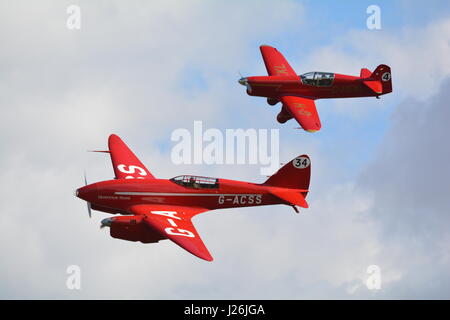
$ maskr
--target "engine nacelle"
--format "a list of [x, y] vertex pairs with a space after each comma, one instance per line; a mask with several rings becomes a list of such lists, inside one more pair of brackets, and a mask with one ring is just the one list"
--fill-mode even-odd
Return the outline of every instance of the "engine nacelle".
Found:
[[272, 98], [267, 98], [267, 103], [272, 106], [276, 105], [279, 101], [278, 99]]
[[118, 216], [114, 217], [105, 219], [101, 221], [101, 227], [109, 227], [111, 237], [124, 240], [131, 241], [139, 241], [143, 243], [152, 243], [157, 242], [166, 238], [162, 236], [156, 231], [151, 229], [148, 225], [143, 222], [143, 216]]
[[282, 124], [293, 118], [291, 114], [283, 107], [285, 106], [283, 106], [280, 112], [277, 116], [277, 121]]

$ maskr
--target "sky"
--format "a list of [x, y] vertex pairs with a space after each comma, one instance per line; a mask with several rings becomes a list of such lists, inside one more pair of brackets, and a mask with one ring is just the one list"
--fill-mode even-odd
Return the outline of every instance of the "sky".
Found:
[[[450, 172], [450, 151], [445, 141], [450, 132], [447, 102], [450, 98], [450, 9], [447, 1], [181, 1], [0, 1], [0, 160], [1, 168], [0, 299], [410, 299], [450, 299]], [[173, 164], [171, 133], [181, 127], [192, 131], [196, 120], [201, 120], [205, 129], [279, 129], [280, 162], [287, 161], [301, 154], [308, 154], [312, 162], [311, 188], [307, 199], [310, 207], [297, 215], [288, 205], [218, 210], [199, 215], [192, 220], [215, 261], [211, 263], [198, 259], [168, 241], [148, 245], [114, 239], [98, 225], [109, 214], [94, 212], [89, 220], [85, 203], [72, 194], [83, 182], [84, 170], [90, 183], [113, 178], [109, 157], [85, 151], [106, 148], [109, 134], [118, 133], [153, 174], [161, 179], [183, 174], [195, 174], [263, 183], [259, 164]], [[258, 47], [269, 43], [282, 52], [298, 74], [319, 70], [359, 76], [360, 68], [374, 69], [381, 63], [392, 67], [393, 93], [377, 98], [321, 100], [316, 101], [323, 128], [313, 135], [298, 129], [293, 120], [281, 125], [275, 121], [280, 106], [270, 107], [263, 98], [249, 97], [237, 81], [242, 76], [267, 74]], [[375, 4], [381, 8], [381, 30], [367, 29], [367, 7]], [[78, 5], [81, 11], [81, 29], [72, 31], [66, 27], [69, 5]], [[67, 268], [73, 264], [81, 269], [81, 290], [69, 290]], [[372, 265], [379, 266], [382, 288], [369, 290], [367, 268]]]

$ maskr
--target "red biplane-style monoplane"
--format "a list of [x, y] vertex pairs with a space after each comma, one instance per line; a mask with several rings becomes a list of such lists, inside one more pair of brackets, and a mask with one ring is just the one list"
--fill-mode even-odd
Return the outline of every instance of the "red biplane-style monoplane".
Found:
[[274, 105], [281, 101], [282, 107], [277, 117], [278, 123], [284, 123], [294, 117], [304, 130], [311, 132], [320, 131], [321, 125], [314, 100], [324, 98], [342, 98], [375, 96], [375, 97], [392, 92], [391, 73], [390, 67], [386, 65], [380, 65], [372, 72], [365, 68], [361, 69], [359, 77], [326, 72], [309, 72], [298, 76], [283, 56], [277, 49], [263, 44], [260, 49], [269, 76], [257, 76], [242, 78], [238, 82], [247, 87], [247, 95], [266, 97], [269, 105]]
[[168, 238], [192, 254], [208, 261], [212, 261], [212, 257], [203, 243], [191, 220], [195, 215], [214, 209], [281, 204], [290, 205], [298, 212], [297, 206], [307, 208], [306, 196], [309, 188], [311, 164], [307, 154], [297, 157], [282, 167], [264, 183], [259, 184], [223, 179], [186, 175], [178, 176], [168, 180], [155, 178], [119, 137], [113, 134], [109, 138], [109, 151], [96, 151], [110, 153], [116, 179], [86, 185], [76, 190], [76, 196], [88, 202], [89, 215], [91, 215], [91, 209], [113, 214], [123, 214], [102, 220], [101, 227], [110, 227], [110, 235], [115, 238], [146, 243], [153, 243]]

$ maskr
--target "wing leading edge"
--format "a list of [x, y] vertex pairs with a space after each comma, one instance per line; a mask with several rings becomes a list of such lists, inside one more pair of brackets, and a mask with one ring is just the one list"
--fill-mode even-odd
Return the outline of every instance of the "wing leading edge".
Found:
[[315, 132], [321, 129], [321, 125], [320, 120], [315, 104], [314, 100], [301, 97], [291, 96], [282, 96], [280, 99], [284, 106], [296, 120], [300, 124], [303, 129], [309, 132]]
[[192, 254], [200, 258], [209, 261], [214, 260], [201, 239], [191, 220], [194, 215], [207, 211], [207, 209], [178, 206], [150, 205], [136, 205], [130, 208], [133, 214], [145, 216], [144, 217], [143, 221], [151, 228], [159, 233], [164, 237], [169, 239]]

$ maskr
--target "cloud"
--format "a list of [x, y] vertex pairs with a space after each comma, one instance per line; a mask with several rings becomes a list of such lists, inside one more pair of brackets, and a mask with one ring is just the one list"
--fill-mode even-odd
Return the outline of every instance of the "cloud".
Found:
[[[2, 200], [0, 251], [5, 258], [0, 266], [0, 298], [176, 298], [316, 298], [409, 297], [410, 282], [425, 292], [418, 297], [447, 295], [448, 234], [444, 228], [445, 195], [430, 188], [440, 176], [447, 154], [432, 145], [443, 145], [438, 136], [445, 136], [444, 91], [432, 99], [425, 110], [440, 110], [432, 120], [422, 108], [426, 102], [413, 99], [400, 105], [392, 117], [393, 128], [380, 146], [380, 154], [358, 181], [353, 178], [359, 174], [341, 163], [356, 157], [354, 153], [341, 157], [345, 142], [329, 143], [323, 135], [307, 136], [292, 130], [293, 124], [281, 127], [281, 159], [288, 159], [305, 152], [313, 159], [312, 189], [308, 198], [311, 208], [297, 215], [287, 206], [225, 210], [202, 214], [193, 221], [216, 260], [211, 264], [196, 259], [167, 240], [152, 246], [111, 239], [105, 230], [97, 230], [103, 214], [97, 212], [89, 221], [84, 203], [72, 195], [73, 189], [81, 185], [83, 168], [87, 168], [89, 182], [112, 178], [109, 160], [101, 155], [86, 155], [84, 150], [105, 148], [107, 135], [118, 132], [157, 177], [169, 177], [179, 173], [195, 173], [255, 181], [260, 167], [242, 166], [173, 166], [167, 146], [173, 129], [191, 128], [194, 120], [203, 119], [205, 128], [276, 127], [273, 118], [278, 110], [266, 108], [267, 115], [255, 117], [255, 107], [264, 101], [248, 99], [236, 83], [238, 66], [254, 66], [257, 45], [299, 24], [304, 14], [303, 6], [291, 1], [241, 2], [148, 2], [79, 1], [82, 12], [82, 29], [78, 32], [65, 29], [66, 8], [73, 1], [31, 3], [17, 0], [12, 4], [2, 3], [0, 11], [0, 70], [2, 113], [0, 120], [0, 165], [6, 169], [0, 172]], [[438, 83], [448, 75], [446, 33], [440, 38], [437, 33], [448, 24], [443, 20], [392, 35], [351, 32], [330, 46], [318, 47], [303, 66], [321, 66], [325, 69], [353, 73], [355, 61], [369, 67], [377, 60], [394, 65], [394, 84], [401, 97], [416, 94], [421, 78], [411, 77], [414, 65], [429, 53], [432, 57], [420, 71], [426, 71], [423, 95], [431, 97]], [[414, 178], [408, 176], [409, 152], [423, 160], [410, 141], [416, 139], [421, 142], [431, 158], [433, 173], [428, 176], [417, 170]], [[367, 265], [378, 263], [382, 269], [384, 290], [374, 295], [364, 287]], [[65, 287], [67, 265], [79, 264], [82, 272], [82, 291], [70, 291]], [[352, 53], [338, 46], [340, 40], [356, 49]], [[416, 251], [408, 255], [403, 253], [405, 246]], [[408, 244], [413, 235], [419, 236], [413, 244]], [[440, 286], [432, 285], [443, 276]], [[380, 173], [393, 178], [387, 182]], [[376, 50], [381, 42], [386, 50]], [[192, 91], [189, 81], [197, 81]], [[423, 178], [429, 188], [422, 187]], [[385, 153], [390, 162], [382, 160]], [[432, 262], [437, 271], [428, 267]]]
[[[441, 18], [421, 25], [407, 25], [397, 29], [365, 30], [352, 30], [337, 36], [328, 44], [316, 49], [305, 59], [303, 55], [299, 54], [301, 69], [305, 71], [311, 70], [330, 71], [358, 76], [361, 68], [368, 68], [373, 71], [380, 64], [390, 65], [392, 69], [393, 93], [382, 97], [384, 103], [375, 100], [363, 99], [342, 99], [326, 103], [332, 105], [332, 110], [337, 113], [343, 113], [359, 121], [372, 117], [381, 112], [386, 113], [394, 104], [409, 97], [428, 97], [435, 93], [440, 84], [450, 73], [450, 63], [448, 57], [450, 53], [450, 18]], [[291, 64], [295, 65], [297, 61], [293, 60]], [[319, 107], [324, 103], [318, 102]]]
[[[113, 176], [108, 159], [94, 155], [86, 156], [85, 150], [104, 148], [109, 133], [120, 133], [142, 159], [151, 159], [150, 168], [159, 177], [170, 177], [178, 169], [170, 163], [170, 154], [161, 152], [158, 145], [169, 143], [171, 131], [179, 127], [190, 127], [193, 120], [201, 119], [213, 126], [233, 127], [234, 117], [222, 117], [231, 104], [228, 93], [232, 88], [243, 94], [236, 82], [236, 61], [249, 59], [246, 55], [251, 38], [259, 34], [275, 34], [293, 22], [285, 16], [301, 15], [302, 6], [288, 1], [278, 2], [266, 1], [256, 7], [250, 2], [178, 2], [172, 1], [123, 3], [79, 1], [82, 17], [81, 31], [71, 31], [66, 28], [66, 9], [72, 2], [43, 2], [36, 4], [18, 0], [14, 4], [2, 3], [0, 12], [0, 37], [3, 49], [0, 53], [0, 72], [2, 115], [0, 119], [1, 165], [6, 169], [1, 173], [2, 209], [6, 214], [1, 217], [2, 226], [8, 226], [0, 235], [0, 251], [10, 258], [2, 261], [0, 276], [1, 287], [0, 296], [6, 298], [75, 298], [84, 297], [153, 298], [182, 297], [176, 290], [183, 286], [198, 285], [207, 281], [203, 276], [207, 266], [168, 242], [153, 247], [111, 239], [106, 232], [97, 230], [102, 214], [97, 214], [89, 222], [84, 204], [73, 196], [73, 190], [82, 184], [82, 169], [88, 168], [88, 181], [108, 179]], [[182, 82], [190, 65], [208, 78], [208, 89], [188, 99]], [[82, 271], [82, 292], [71, 292], [65, 287], [66, 269], [69, 264], [79, 264]], [[191, 276], [187, 280], [179, 268], [187, 268]], [[130, 278], [128, 270], [134, 270], [136, 276]], [[275, 8], [282, 9], [286, 13], [281, 16]], [[204, 173], [218, 169], [205, 168]], [[228, 17], [236, 18], [231, 25]]]
[[[393, 296], [415, 298], [450, 298], [450, 260], [449, 231], [447, 227], [450, 222], [450, 201], [448, 197], [450, 190], [450, 173], [447, 168], [450, 161], [450, 150], [443, 142], [449, 133], [447, 121], [450, 117], [448, 102], [450, 98], [450, 78], [446, 78], [440, 86], [436, 94], [425, 100], [409, 99], [400, 104], [392, 116], [391, 127], [377, 151], [377, 155], [361, 176], [358, 186], [373, 193], [373, 206], [365, 213], [379, 225], [380, 243], [384, 249], [380, 256], [406, 275], [401, 282], [396, 283], [391, 290]], [[405, 283], [413, 290], [409, 291], [404, 289]]]

